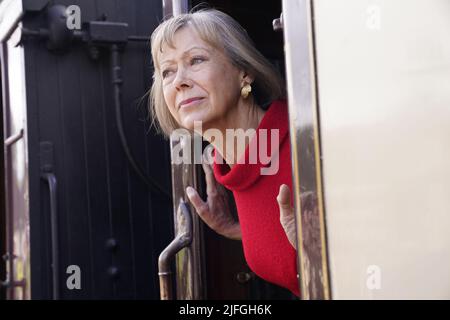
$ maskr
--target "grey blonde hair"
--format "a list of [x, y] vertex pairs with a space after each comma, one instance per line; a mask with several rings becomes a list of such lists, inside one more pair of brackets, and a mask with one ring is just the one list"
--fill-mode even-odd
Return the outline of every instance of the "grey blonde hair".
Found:
[[199, 35], [201, 39], [213, 47], [222, 51], [234, 66], [245, 71], [254, 77], [252, 85], [252, 93], [256, 103], [261, 106], [269, 103], [284, 96], [283, 82], [279, 74], [272, 65], [255, 47], [244, 28], [230, 16], [220, 11], [213, 9], [201, 9], [201, 10], [173, 17], [161, 23], [153, 32], [151, 38], [151, 49], [154, 69], [153, 82], [150, 92], [149, 101], [152, 124], [156, 123], [158, 131], [168, 138], [174, 129], [181, 128], [172, 116], [164, 100], [162, 85], [162, 77], [159, 62], [159, 55], [162, 51], [162, 45], [168, 45], [174, 48], [174, 36], [177, 31], [186, 26], [192, 27]]

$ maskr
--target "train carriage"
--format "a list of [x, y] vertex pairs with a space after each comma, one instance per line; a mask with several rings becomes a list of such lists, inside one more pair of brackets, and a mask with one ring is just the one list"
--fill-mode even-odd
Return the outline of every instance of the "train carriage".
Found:
[[[234, 299], [298, 299], [289, 291], [261, 279], [246, 264], [241, 243], [218, 236], [201, 221], [185, 195], [186, 185], [195, 186], [204, 197], [207, 190], [201, 164], [173, 162], [178, 147], [189, 145], [186, 156], [192, 156], [198, 146], [203, 150], [208, 145], [193, 135], [174, 136], [167, 141], [155, 132], [148, 115], [147, 94], [153, 80], [149, 36], [161, 21], [200, 6], [209, 6], [227, 12], [245, 28], [258, 49], [283, 75], [287, 90], [294, 202], [298, 252], [298, 285], [302, 299], [450, 299], [450, 214], [450, 179], [448, 138], [450, 134], [450, 3], [446, 0], [345, 1], [325, 0], [234, 1], [140, 0], [2, 0], [0, 4], [1, 99], [3, 152], [1, 159], [3, 183], [0, 189], [0, 247], [3, 259], [0, 265], [1, 299], [177, 299], [181, 300]], [[228, 192], [230, 206], [236, 216], [232, 192]], [[314, 195], [306, 202], [304, 195]]]

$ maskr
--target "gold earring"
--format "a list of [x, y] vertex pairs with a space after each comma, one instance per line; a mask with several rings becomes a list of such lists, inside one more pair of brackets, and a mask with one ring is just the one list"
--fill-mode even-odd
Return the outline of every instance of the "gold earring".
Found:
[[241, 95], [244, 99], [248, 97], [249, 94], [252, 90], [252, 88], [250, 84], [246, 84], [241, 90]]

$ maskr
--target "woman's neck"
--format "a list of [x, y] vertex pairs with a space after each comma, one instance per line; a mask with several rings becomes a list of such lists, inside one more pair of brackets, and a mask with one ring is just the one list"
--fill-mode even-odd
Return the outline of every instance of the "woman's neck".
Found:
[[235, 108], [232, 109], [226, 116], [222, 118], [220, 122], [210, 126], [220, 131], [222, 138], [205, 135], [203, 137], [212, 144], [217, 152], [219, 152], [231, 169], [243, 155], [248, 144], [251, 140], [262, 120], [266, 111], [251, 102], [246, 104], [240, 104]]

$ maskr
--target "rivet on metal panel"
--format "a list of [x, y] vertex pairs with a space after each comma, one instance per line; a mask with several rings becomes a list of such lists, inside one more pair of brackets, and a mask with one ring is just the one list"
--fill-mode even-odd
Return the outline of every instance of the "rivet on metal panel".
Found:
[[107, 239], [105, 244], [107, 249], [111, 251], [116, 251], [118, 247], [118, 242], [117, 240], [113, 238], [108, 238], [110, 239]]
[[237, 281], [242, 284], [249, 282], [253, 277], [253, 274], [248, 272], [239, 272], [238, 274], [237, 272], [236, 279]]
[[115, 266], [112, 266], [108, 268], [107, 273], [110, 277], [111, 279], [116, 280], [119, 278], [120, 273], [119, 268]]

